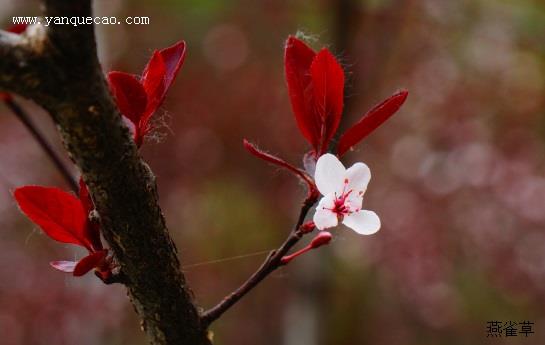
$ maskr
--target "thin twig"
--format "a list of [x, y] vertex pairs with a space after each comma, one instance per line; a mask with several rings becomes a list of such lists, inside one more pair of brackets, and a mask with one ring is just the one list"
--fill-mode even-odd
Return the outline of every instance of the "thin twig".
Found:
[[310, 197], [303, 204], [296, 224], [285, 241], [278, 249], [271, 252], [267, 257], [258, 270], [244, 283], [215, 306], [203, 313], [201, 317], [201, 322], [207, 327], [235, 304], [243, 297], [254, 288], [271, 273], [284, 264], [281, 261], [282, 257], [286, 255], [291, 248], [300, 240], [303, 234], [301, 227], [308, 212], [316, 200], [316, 197]]
[[26, 127], [54, 164], [58, 170], [63, 176], [74, 192], [78, 193], [79, 188], [77, 182], [68, 168], [63, 162], [61, 158], [55, 151], [43, 135], [30, 119], [29, 115], [23, 110], [21, 106], [10, 97], [4, 101], [6, 105]]

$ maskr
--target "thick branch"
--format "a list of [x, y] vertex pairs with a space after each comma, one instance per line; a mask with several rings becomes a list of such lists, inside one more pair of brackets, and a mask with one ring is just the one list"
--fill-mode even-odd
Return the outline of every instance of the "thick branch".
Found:
[[4, 60], [9, 60], [14, 61], [17, 57], [17, 51], [22, 48], [22, 38], [17, 34], [11, 33], [6, 31], [0, 30], [0, 55], [4, 57]]
[[0, 30], [0, 91], [8, 90], [29, 98], [39, 90], [44, 88], [43, 77], [47, 77], [47, 74], [40, 77], [35, 73], [38, 66], [45, 71], [47, 71], [47, 65], [44, 60], [43, 47], [46, 40], [44, 27], [40, 26], [35, 26], [28, 29], [31, 34], [25, 34], [19, 35]]
[[208, 326], [220, 317], [262, 281], [271, 273], [283, 265], [281, 260], [295, 244], [299, 242], [303, 234], [301, 227], [308, 212], [314, 203], [316, 198], [312, 197], [305, 201], [301, 208], [300, 214], [297, 222], [290, 234], [281, 246], [269, 254], [269, 255], [257, 271], [243, 284], [233, 292], [226, 297], [218, 304], [204, 313], [202, 317], [202, 323]]
[[[74, 26], [62, 25], [45, 28], [41, 26], [33, 28], [19, 39], [5, 33], [0, 33], [0, 89], [15, 92], [32, 99], [49, 111], [58, 127], [65, 146], [82, 173], [83, 178], [89, 188], [101, 220], [101, 226], [104, 236], [114, 252], [123, 272], [130, 297], [152, 344], [163, 345], [169, 344], [200, 345], [209, 343], [184, 277], [180, 270], [176, 249], [169, 235], [159, 206], [154, 177], [147, 165], [140, 159], [136, 148], [113, 103], [97, 58], [93, 27], [89, 25]], [[45, 0], [45, 16], [91, 16], [91, 0]]]

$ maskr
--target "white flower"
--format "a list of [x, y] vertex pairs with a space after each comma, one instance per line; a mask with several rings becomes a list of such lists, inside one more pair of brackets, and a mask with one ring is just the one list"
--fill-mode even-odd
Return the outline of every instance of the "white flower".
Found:
[[323, 196], [316, 208], [313, 220], [316, 227], [320, 230], [337, 226], [339, 221], [359, 234], [369, 235], [375, 233], [379, 230], [381, 225], [380, 220], [376, 213], [368, 210], [362, 210], [363, 196], [371, 177], [370, 169], [363, 163], [357, 163], [348, 169], [332, 154], [324, 154], [317, 160], [315, 175], [315, 181], [318, 189]]

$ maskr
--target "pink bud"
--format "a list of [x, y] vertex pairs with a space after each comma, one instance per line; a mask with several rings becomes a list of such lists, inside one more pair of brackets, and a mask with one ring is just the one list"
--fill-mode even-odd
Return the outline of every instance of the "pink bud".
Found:
[[319, 247], [327, 244], [332, 240], [332, 235], [328, 232], [322, 231], [305, 247], [294, 253], [293, 254], [282, 257], [280, 262], [283, 266], [287, 264], [297, 257], [313, 249], [319, 248]]
[[331, 241], [332, 237], [331, 233], [330, 233], [326, 231], [322, 231], [311, 241], [310, 246], [313, 250], [321, 246], [326, 245]]
[[313, 221], [309, 221], [305, 223], [300, 228], [302, 233], [305, 234], [312, 232], [315, 228], [315, 225]]

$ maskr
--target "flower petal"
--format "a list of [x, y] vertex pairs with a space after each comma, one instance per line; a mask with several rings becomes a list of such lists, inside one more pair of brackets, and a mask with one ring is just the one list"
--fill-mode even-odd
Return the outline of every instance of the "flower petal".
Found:
[[380, 229], [381, 225], [380, 220], [378, 216], [375, 212], [366, 210], [362, 210], [345, 216], [342, 223], [356, 232], [363, 235], [370, 235], [376, 233]]
[[334, 207], [335, 196], [332, 194], [328, 194], [322, 198], [317, 206], [313, 219], [316, 227], [320, 230], [337, 226], [338, 220], [336, 213], [330, 210]]
[[317, 209], [314, 215], [313, 220], [316, 226], [319, 230], [323, 230], [329, 228], [334, 227], [338, 225], [338, 221], [337, 217], [335, 213], [329, 210], [321, 209]]
[[360, 162], [355, 164], [346, 170], [346, 174], [345, 176], [348, 181], [347, 190], [353, 190], [352, 194], [357, 196], [362, 197], [366, 190], [369, 182], [371, 178], [371, 174], [370, 170], [366, 164]]
[[316, 164], [315, 181], [318, 189], [322, 195], [325, 195], [337, 193], [339, 197], [342, 192], [346, 170], [337, 157], [331, 154], [323, 154], [318, 160]]
[[352, 193], [346, 198], [345, 202], [345, 206], [347, 206], [351, 212], [356, 212], [361, 210], [362, 208], [363, 201], [363, 197], [357, 193]]

